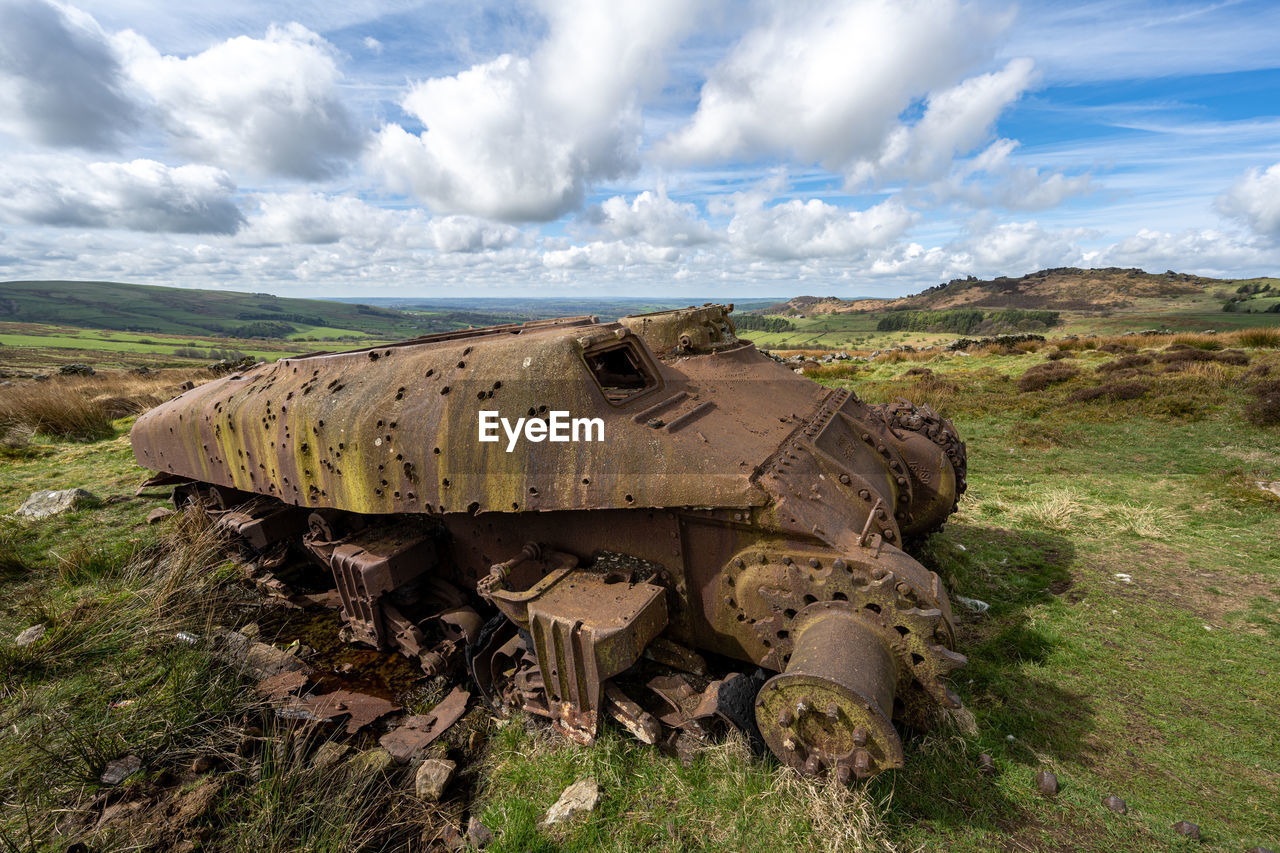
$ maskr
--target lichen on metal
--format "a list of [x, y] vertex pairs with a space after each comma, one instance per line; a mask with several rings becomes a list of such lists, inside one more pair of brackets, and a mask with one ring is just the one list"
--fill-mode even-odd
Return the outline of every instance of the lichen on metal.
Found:
[[[333, 575], [352, 640], [415, 657], [428, 672], [449, 672], [464, 664], [488, 700], [550, 717], [566, 734], [589, 743], [609, 717], [649, 742], [673, 724], [700, 736], [715, 715], [752, 728], [739, 694], [749, 686], [759, 735], [780, 760], [803, 772], [858, 779], [902, 764], [905, 755], [893, 723], [925, 724], [931, 708], [957, 704], [947, 679], [958, 666], [951, 609], [941, 580], [904, 550], [943, 524], [965, 487], [965, 448], [948, 420], [906, 401], [869, 406], [849, 390], [825, 388], [767, 357], [737, 335], [727, 306], [709, 305], [600, 322], [590, 316], [469, 330], [365, 349], [288, 358], [199, 386], [142, 416], [132, 431], [133, 448], [141, 465], [177, 481], [178, 500], [199, 500], [255, 553], [281, 555], [296, 544]], [[557, 413], [602, 422], [602, 440], [546, 440]], [[480, 441], [483, 412], [542, 425], [510, 441]], [[708, 668], [707, 659], [765, 669], [759, 680]]]

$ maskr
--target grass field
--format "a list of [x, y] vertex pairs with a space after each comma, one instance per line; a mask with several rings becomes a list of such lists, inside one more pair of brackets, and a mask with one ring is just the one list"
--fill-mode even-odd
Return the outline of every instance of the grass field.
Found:
[[[610, 728], [596, 748], [575, 747], [522, 720], [498, 724], [478, 708], [438, 748], [467, 768], [449, 801], [428, 807], [414, 797], [408, 771], [392, 769], [371, 783], [347, 760], [330, 773], [316, 770], [309, 745], [264, 713], [239, 676], [204, 645], [174, 641], [178, 629], [206, 636], [212, 623], [291, 625], [244, 583], [192, 520], [170, 529], [140, 523], [165, 495], [132, 496], [142, 476], [127, 447], [128, 416], [93, 443], [23, 433], [0, 447], [0, 513], [12, 512], [33, 489], [81, 486], [108, 500], [108, 505], [33, 524], [0, 518], [0, 638], [44, 622], [50, 633], [26, 650], [0, 640], [0, 848], [63, 850], [77, 840], [94, 849], [165, 847], [212, 850], [369, 850], [422, 848], [476, 814], [496, 835], [491, 850], [1030, 850], [1243, 851], [1255, 845], [1280, 847], [1280, 731], [1275, 724], [1280, 700], [1280, 499], [1257, 484], [1280, 481], [1280, 426], [1258, 393], [1280, 380], [1280, 334], [1226, 335], [1077, 340], [1052, 344], [951, 353], [889, 353], [869, 362], [806, 367], [817, 380], [881, 402], [902, 395], [952, 417], [968, 445], [971, 484], [956, 516], [924, 546], [923, 560], [943, 577], [953, 595], [986, 602], [985, 614], [958, 605], [960, 649], [971, 661], [953, 684], [966, 706], [935, 731], [908, 737], [906, 767], [848, 789], [806, 782], [728, 740], [705, 750], [687, 766]], [[587, 774], [599, 780], [605, 795], [596, 813], [551, 831], [537, 823], [565, 786]], [[142, 757], [146, 770], [120, 793], [95, 781], [106, 761], [129, 752]], [[1036, 794], [1033, 777], [1042, 768], [1056, 772], [1063, 788], [1053, 800]], [[1171, 828], [1180, 819], [1200, 824], [1203, 843], [1184, 841]], [[194, 757], [216, 755], [216, 770], [198, 776], [189, 769]], [[1100, 803], [1111, 793], [1127, 801], [1128, 815], [1113, 814]], [[978, 754], [994, 756], [997, 775], [979, 773]], [[297, 637], [286, 627], [268, 637], [283, 645]]]

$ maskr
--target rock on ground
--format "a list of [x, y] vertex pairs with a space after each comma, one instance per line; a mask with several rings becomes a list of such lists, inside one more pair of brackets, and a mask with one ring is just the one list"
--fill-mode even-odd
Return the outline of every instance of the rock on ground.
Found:
[[102, 503], [99, 498], [86, 490], [78, 488], [63, 490], [42, 490], [32, 493], [16, 513], [17, 516], [30, 519], [41, 519], [78, 509], [98, 506]]
[[493, 834], [486, 825], [473, 815], [469, 820], [467, 830], [467, 836], [468, 840], [472, 846], [478, 849], [487, 846], [493, 839]]
[[47, 630], [45, 624], [37, 624], [29, 627], [18, 634], [14, 641], [16, 646], [21, 647], [29, 646], [41, 639]]
[[543, 821], [543, 826], [552, 826], [571, 819], [577, 815], [591, 812], [598, 806], [601, 796], [599, 785], [594, 778], [588, 777], [574, 783], [564, 790], [558, 800], [549, 810]]
[[438, 802], [451, 781], [456, 770], [456, 763], [448, 759], [425, 759], [415, 775], [415, 792], [420, 799], [429, 802]]
[[107, 785], [116, 785], [138, 772], [142, 769], [142, 762], [138, 756], [131, 754], [122, 758], [109, 761], [100, 777], [100, 783]]
[[1197, 824], [1189, 821], [1181, 820], [1174, 824], [1173, 828], [1178, 834], [1195, 841], [1199, 841], [1201, 837], [1200, 828]]
[[1048, 771], [1040, 771], [1036, 776], [1036, 786], [1040, 793], [1046, 796], [1053, 796], [1057, 794], [1059, 790], [1059, 783], [1056, 775]]

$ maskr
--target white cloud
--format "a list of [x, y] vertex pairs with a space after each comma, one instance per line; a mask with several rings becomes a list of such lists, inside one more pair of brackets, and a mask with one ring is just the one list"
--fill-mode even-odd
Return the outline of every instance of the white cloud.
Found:
[[1189, 229], [1174, 233], [1142, 228], [1134, 235], [1121, 240], [1098, 253], [1097, 265], [1135, 266], [1151, 270], [1171, 269], [1208, 275], [1235, 277], [1247, 270], [1274, 269], [1280, 262], [1280, 250], [1215, 229]]
[[916, 219], [916, 215], [898, 200], [893, 198], [864, 210], [848, 211], [815, 199], [805, 201], [793, 200], [765, 208], [758, 195], [740, 197], [736, 212], [727, 228], [730, 243], [742, 254], [780, 260], [837, 256], [854, 257], [873, 249], [883, 248], [898, 240]]
[[524, 242], [524, 234], [516, 227], [467, 216], [452, 216], [429, 219], [419, 210], [395, 210], [378, 208], [352, 196], [328, 196], [316, 193], [292, 193], [288, 194], [262, 194], [256, 197], [260, 209], [240, 235], [239, 242], [248, 246], [276, 246], [293, 244], [326, 245], [342, 242], [367, 249], [432, 249], [444, 253], [473, 253], [504, 248]]
[[371, 36], [366, 36], [362, 41], [363, 46], [372, 53], [380, 55], [382, 52], [384, 47], [381, 41]]
[[151, 160], [136, 160], [125, 163], [99, 162], [92, 163], [52, 158], [11, 159], [0, 171], [0, 216], [13, 223], [67, 227], [107, 228], [154, 232], [197, 233], [234, 233], [244, 220], [232, 197], [236, 189], [229, 175], [221, 169], [197, 164], [172, 168]]
[[667, 140], [663, 150], [676, 161], [704, 161], [785, 153], [839, 172], [858, 160], [878, 157], [902, 113], [927, 94], [956, 85], [966, 73], [993, 53], [995, 36], [1009, 24], [1009, 16], [948, 0], [864, 0], [835, 4], [812, 1], [801, 3], [777, 3], [765, 22], [749, 31], [710, 75], [701, 91], [698, 108], [690, 123]]
[[907, 179], [919, 182], [934, 179], [946, 174], [955, 158], [974, 149], [989, 137], [993, 125], [1001, 113], [1028, 88], [1033, 78], [1033, 63], [1026, 59], [1015, 59], [1000, 71], [971, 77], [950, 88], [929, 95], [923, 115], [914, 125], [899, 124], [888, 133], [876, 157], [858, 160], [845, 169], [850, 185], [876, 184], [891, 180]]
[[717, 237], [709, 224], [702, 220], [695, 204], [672, 201], [661, 186], [657, 192], [647, 190], [634, 197], [629, 204], [622, 195], [606, 199], [589, 218], [602, 231], [615, 239], [636, 239], [653, 246], [691, 246], [710, 242]]
[[1263, 171], [1257, 168], [1250, 169], [1237, 179], [1226, 193], [1219, 197], [1216, 203], [1220, 212], [1247, 225], [1255, 234], [1280, 241], [1280, 162]]
[[264, 39], [237, 36], [187, 58], [163, 55], [140, 36], [128, 30], [113, 37], [133, 84], [154, 101], [160, 120], [178, 151], [194, 159], [253, 174], [315, 179], [329, 177], [343, 171], [360, 149], [360, 135], [338, 93], [342, 75], [336, 64], [334, 50], [323, 38], [297, 24], [270, 27]]
[[1085, 257], [1077, 241], [1091, 233], [1083, 229], [1069, 229], [1058, 231], [1048, 231], [1035, 222], [1026, 222], [1013, 222], [996, 225], [961, 242], [955, 247], [953, 263], [964, 264], [964, 259], [968, 259], [972, 269], [983, 273], [1015, 276], [1044, 268], [1084, 264]]
[[73, 9], [56, 7], [41, 0], [7, 0], [0, 4], [0, 129], [29, 140], [53, 146], [73, 146], [93, 149], [112, 148], [139, 125], [141, 109], [127, 90], [121, 63], [101, 30], [91, 18]]
[[599, 0], [577, 0], [547, 5], [549, 35], [529, 58], [507, 54], [452, 76], [432, 78], [415, 84], [402, 101], [402, 107], [427, 128], [417, 135], [394, 123], [383, 126], [368, 157], [369, 166], [395, 190], [412, 192], [439, 212], [468, 213], [505, 220], [547, 221], [580, 206], [587, 187], [600, 180], [619, 176], [634, 168], [641, 135], [640, 99], [658, 85], [663, 73], [662, 54], [690, 26], [697, 4], [673, 0], [620, 4]]
[[929, 185], [929, 193], [938, 204], [956, 200], [975, 208], [998, 207], [1018, 211], [1041, 210], [1055, 207], [1070, 198], [1088, 193], [1097, 189], [1090, 174], [1069, 175], [1045, 171], [1031, 166], [1015, 165], [1010, 156], [1020, 143], [1009, 139], [998, 139], [973, 158], [957, 164], [946, 178]]

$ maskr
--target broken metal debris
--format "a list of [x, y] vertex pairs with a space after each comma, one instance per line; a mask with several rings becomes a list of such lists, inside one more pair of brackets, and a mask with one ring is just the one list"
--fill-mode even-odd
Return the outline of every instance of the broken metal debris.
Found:
[[[411, 658], [429, 676], [453, 676], [464, 663], [481, 697], [493, 707], [540, 714], [571, 739], [590, 744], [609, 717], [648, 743], [704, 738], [725, 719], [801, 773], [860, 779], [905, 762], [895, 722], [924, 728], [934, 707], [958, 707], [947, 680], [966, 660], [955, 652], [954, 616], [941, 580], [904, 550], [941, 526], [965, 489], [966, 451], [949, 420], [904, 400], [870, 406], [849, 390], [825, 388], [773, 361], [736, 335], [728, 306], [709, 304], [606, 322], [579, 317], [458, 331], [360, 350], [293, 357], [256, 365], [190, 390], [139, 418], [130, 436], [138, 462], [157, 473], [148, 484], [173, 484], [175, 505], [201, 507], [255, 568], [255, 581], [273, 599], [304, 607], [326, 598], [295, 592], [281, 575], [296, 557], [313, 560], [333, 581], [327, 604], [340, 606], [346, 640]], [[482, 410], [547, 423], [560, 411], [605, 424], [607, 442], [521, 442], [518, 453], [475, 439]], [[301, 658], [242, 637], [240, 656], [261, 679], [309, 669]], [[448, 724], [442, 707], [385, 736], [402, 762]], [[324, 717], [340, 700], [286, 694], [283, 712]], [[744, 662], [755, 674], [729, 677], [724, 658]]]
[[397, 763], [404, 764], [436, 739], [464, 715], [470, 695], [460, 687], [456, 687], [427, 715], [417, 715], [407, 718], [402, 725], [380, 738], [379, 743]]

